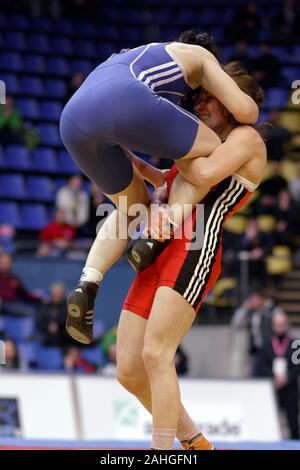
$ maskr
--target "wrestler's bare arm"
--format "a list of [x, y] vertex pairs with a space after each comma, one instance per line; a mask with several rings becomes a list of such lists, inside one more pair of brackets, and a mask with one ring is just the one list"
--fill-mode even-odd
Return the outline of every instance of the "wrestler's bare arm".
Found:
[[188, 176], [189, 181], [198, 186], [211, 187], [234, 173], [238, 172], [242, 168], [246, 168], [247, 163], [255, 157], [259, 163], [256, 174], [252, 171], [250, 175], [244, 172], [243, 176], [247, 177], [252, 181], [258, 183], [261, 178], [266, 159], [266, 148], [262, 139], [256, 130], [250, 126], [240, 126], [231, 132], [225, 142], [220, 146], [207, 158], [199, 158], [189, 161], [175, 162], [180, 174], [184, 177]]
[[243, 92], [234, 81], [221, 67], [219, 63], [214, 56], [210, 52], [199, 46], [176, 43], [173, 43], [166, 46], [167, 51], [172, 53], [175, 59], [177, 59], [186, 73], [186, 79], [189, 85], [194, 89], [200, 86], [217, 98], [234, 117], [239, 122], [243, 124], [253, 124], [257, 121], [259, 112], [258, 107], [252, 98]]

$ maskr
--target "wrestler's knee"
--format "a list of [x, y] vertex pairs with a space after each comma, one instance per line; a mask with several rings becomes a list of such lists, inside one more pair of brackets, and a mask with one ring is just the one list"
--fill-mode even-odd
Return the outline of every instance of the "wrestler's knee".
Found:
[[139, 391], [145, 380], [144, 374], [142, 374], [140, 368], [135, 366], [133, 363], [126, 361], [119, 360], [117, 366], [117, 374], [116, 376], [119, 383], [127, 390], [131, 393], [134, 394]]

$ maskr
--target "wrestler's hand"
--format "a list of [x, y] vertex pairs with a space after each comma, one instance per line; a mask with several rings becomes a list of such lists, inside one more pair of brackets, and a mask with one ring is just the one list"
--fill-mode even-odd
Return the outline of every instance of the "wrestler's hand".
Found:
[[146, 225], [142, 235], [146, 238], [149, 237], [158, 241], [162, 242], [169, 239], [173, 236], [173, 229], [170, 223], [169, 213], [168, 206], [165, 204], [160, 205], [156, 204], [151, 204], [148, 209], [148, 216]]

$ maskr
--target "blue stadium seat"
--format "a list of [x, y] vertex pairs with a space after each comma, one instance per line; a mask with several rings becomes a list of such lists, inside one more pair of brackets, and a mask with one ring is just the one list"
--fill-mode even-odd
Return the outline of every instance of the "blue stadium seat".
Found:
[[63, 19], [59, 19], [61, 20], [56, 21], [53, 23], [52, 24], [52, 30], [56, 32], [57, 33], [63, 34], [69, 36], [71, 36], [75, 34], [73, 23], [69, 20]]
[[294, 47], [293, 52], [290, 57], [290, 61], [294, 63], [300, 64], [300, 46], [299, 44]]
[[49, 32], [53, 30], [53, 23], [49, 18], [45, 17], [40, 17], [32, 19], [31, 20], [31, 28], [33, 31], [42, 32]]
[[44, 73], [45, 71], [45, 61], [43, 57], [43, 56], [36, 54], [34, 55], [26, 55], [24, 59], [24, 69], [26, 72], [33, 73]]
[[1, 53], [0, 62], [0, 66], [1, 70], [13, 71], [14, 72], [19, 72], [23, 70], [23, 63], [22, 58], [20, 54], [16, 52], [3, 52]]
[[55, 186], [51, 179], [45, 176], [31, 176], [27, 178], [27, 197], [34, 200], [48, 202], [54, 200], [55, 194], [54, 190]]
[[57, 178], [55, 181], [56, 187], [56, 191], [57, 191], [62, 187], [67, 184], [67, 178]]
[[25, 96], [32, 96], [39, 97], [44, 95], [44, 89], [42, 80], [38, 77], [34, 76], [22, 76], [20, 80], [20, 88]]
[[87, 75], [87, 74], [91, 72], [92, 68], [92, 66], [91, 62], [87, 60], [82, 60], [76, 59], [71, 61], [71, 73], [81, 72]]
[[19, 174], [2, 174], [0, 178], [1, 195], [4, 197], [14, 199], [25, 199], [27, 194], [25, 183], [23, 175]]
[[9, 50], [24, 51], [26, 48], [26, 42], [24, 34], [21, 32], [9, 32], [4, 35], [3, 44], [3, 46], [5, 50]]
[[6, 91], [9, 95], [10, 94], [14, 95], [19, 93], [19, 80], [16, 74], [7, 74], [1, 73], [1, 81], [2, 79], [5, 83], [6, 87]]
[[271, 47], [271, 53], [280, 61], [284, 63], [289, 55], [289, 53], [286, 47], [274, 46]]
[[14, 202], [0, 202], [0, 224], [9, 224], [17, 228], [20, 226], [20, 213], [19, 211], [18, 204]]
[[30, 317], [18, 318], [6, 316], [4, 320], [4, 331], [6, 336], [14, 341], [18, 341], [28, 339], [34, 335], [35, 331], [35, 319]]
[[38, 346], [36, 342], [32, 341], [21, 341], [23, 342], [18, 342], [17, 348], [18, 350], [19, 356], [21, 360], [21, 363], [28, 365], [31, 363], [35, 363], [36, 359]]
[[69, 154], [65, 150], [61, 150], [58, 154], [58, 164], [59, 172], [62, 174], [77, 174], [81, 173], [79, 168], [75, 163]]
[[50, 50], [48, 39], [46, 35], [44, 34], [33, 34], [28, 36], [28, 50], [32, 52], [45, 53], [49, 52]]
[[124, 8], [122, 11], [122, 13], [126, 19], [126, 24], [129, 25], [136, 25], [139, 23], [140, 17], [139, 10], [138, 10], [134, 8]]
[[23, 118], [28, 119], [36, 119], [36, 120], [40, 118], [40, 112], [38, 103], [36, 99], [32, 98], [21, 98], [16, 100], [17, 107], [18, 107], [21, 113]]
[[97, 366], [103, 366], [105, 363], [105, 357], [100, 347], [96, 346], [97, 347], [83, 348], [81, 350], [81, 354], [82, 358], [91, 363]]
[[66, 86], [64, 81], [60, 79], [47, 79], [45, 83], [45, 96], [47, 97], [58, 98], [64, 98], [64, 97], [66, 93]]
[[220, 11], [219, 11], [215, 9], [205, 9], [201, 11], [199, 19], [199, 22], [204, 24], [207, 25], [211, 25], [219, 22], [220, 15]]
[[31, 170], [32, 166], [29, 152], [27, 148], [23, 146], [19, 145], [9, 145], [6, 150], [5, 166], [8, 168], [22, 170]]
[[89, 38], [92, 38], [96, 36], [97, 34], [96, 28], [95, 27], [92, 23], [86, 22], [80, 22], [75, 25], [76, 36], [81, 36]]
[[60, 102], [54, 101], [42, 101], [41, 106], [41, 119], [45, 120], [54, 121], [59, 121], [61, 114], [62, 110], [62, 106]]
[[70, 75], [70, 70], [69, 65], [66, 59], [62, 58], [55, 57], [53, 58], [49, 58], [47, 61], [47, 65], [46, 69], [48, 74], [53, 75], [66, 76]]
[[263, 102], [264, 107], [277, 108], [282, 108], [286, 105], [288, 98], [289, 93], [286, 89], [274, 87], [273, 88], [269, 88], [266, 92], [264, 103]]
[[16, 14], [12, 14], [9, 19], [8, 23], [10, 28], [10, 30], [21, 30], [26, 31], [30, 29], [31, 27], [31, 23], [28, 17], [24, 15]]
[[59, 53], [65, 56], [68, 56], [73, 54], [73, 47], [72, 43], [69, 38], [67, 38], [63, 36], [58, 36], [51, 39], [51, 49], [53, 53], [57, 54]]
[[61, 146], [62, 144], [57, 125], [49, 124], [40, 124], [39, 127], [40, 136], [41, 140], [41, 143], [47, 146]]
[[185, 9], [179, 10], [176, 20], [176, 24], [177, 23], [184, 26], [192, 24], [195, 20], [196, 17], [197, 19], [197, 13], [194, 9], [186, 8]]
[[287, 82], [288, 85], [290, 86], [293, 81], [299, 79], [299, 67], [283, 67], [281, 71], [283, 76], [286, 78]]
[[107, 24], [99, 26], [98, 30], [99, 36], [105, 40], [109, 40], [116, 41], [120, 39], [120, 33], [119, 28], [116, 27], [111, 24]]
[[39, 347], [36, 358], [37, 360], [37, 365], [39, 369], [44, 370], [63, 370], [63, 357], [62, 352], [60, 348], [50, 347]]
[[28, 230], [41, 230], [48, 222], [48, 215], [45, 206], [42, 204], [24, 204], [21, 209], [21, 226], [20, 228]]
[[104, 6], [101, 10], [101, 19], [105, 20], [102, 22], [105, 23], [116, 23], [120, 21], [121, 19], [121, 12], [120, 8], [113, 6]]
[[76, 51], [76, 55], [80, 56], [84, 58], [92, 58], [96, 57], [96, 50], [95, 46], [93, 42], [89, 40], [78, 40], [76, 41], [75, 42], [74, 47]]
[[53, 173], [58, 171], [56, 157], [55, 153], [53, 149], [45, 148], [38, 148], [33, 151], [32, 158], [32, 165], [35, 171], [40, 172], [53, 172]]

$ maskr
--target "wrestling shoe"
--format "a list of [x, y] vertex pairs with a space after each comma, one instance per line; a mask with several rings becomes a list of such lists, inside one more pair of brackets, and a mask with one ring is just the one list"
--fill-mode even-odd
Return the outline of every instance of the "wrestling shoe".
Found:
[[206, 439], [203, 435], [204, 434], [200, 433], [193, 438], [189, 440], [180, 441], [182, 446], [185, 450], [215, 450], [213, 444]]
[[127, 258], [129, 263], [135, 271], [139, 272], [147, 268], [150, 264], [156, 260], [156, 259], [162, 252], [171, 241], [173, 239], [169, 239], [162, 242], [158, 241], [154, 239], [147, 238], [145, 239], [140, 239], [133, 245], [129, 246], [127, 253]]
[[67, 311], [68, 313], [66, 323], [66, 329], [69, 335], [78, 342], [86, 344], [90, 344], [93, 339], [93, 311], [95, 298], [98, 290], [98, 284], [85, 281], [79, 281], [75, 289], [69, 294], [67, 301]]

